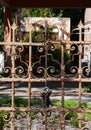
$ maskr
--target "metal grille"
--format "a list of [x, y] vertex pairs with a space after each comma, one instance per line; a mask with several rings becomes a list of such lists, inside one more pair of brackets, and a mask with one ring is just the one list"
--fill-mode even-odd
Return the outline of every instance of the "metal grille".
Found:
[[[32, 42], [32, 26], [30, 26], [29, 38], [29, 42], [17, 42], [15, 37], [16, 31], [16, 25], [14, 23], [10, 28], [12, 34], [9, 42], [3, 43], [5, 42], [0, 42], [0, 45], [2, 49], [1, 52], [4, 52], [4, 62], [0, 63], [1, 65], [4, 64], [3, 72], [0, 73], [0, 95], [2, 102], [0, 108], [1, 116], [4, 111], [3, 118], [4, 123], [2, 129], [5, 130], [72, 130], [90, 130], [90, 119], [84, 117], [84, 115], [91, 115], [91, 107], [87, 108], [84, 108], [84, 105], [86, 105], [87, 99], [91, 94], [91, 93], [87, 93], [83, 91], [83, 85], [91, 82], [90, 73], [90, 62], [89, 59], [86, 65], [82, 65], [82, 59], [84, 56], [84, 47], [89, 50], [91, 45], [90, 42], [86, 42], [82, 41], [82, 36], [81, 27], [79, 24], [79, 41], [65, 41], [62, 39], [59, 41], [55, 40], [53, 41], [47, 38], [47, 31], [45, 31], [44, 40], [43, 42]], [[50, 101], [59, 102], [60, 105], [50, 104], [50, 103], [44, 107], [42, 96], [44, 87], [48, 87], [51, 92], [50, 97]], [[69, 96], [73, 97], [68, 101], [77, 100], [77, 107], [71, 106], [65, 106], [66, 97], [69, 98]], [[5, 105], [3, 102], [3, 98], [9, 99]], [[73, 120], [76, 120], [77, 125], [71, 124]], [[75, 114], [74, 119], [69, 118]], [[84, 103], [84, 96], [87, 97]]]

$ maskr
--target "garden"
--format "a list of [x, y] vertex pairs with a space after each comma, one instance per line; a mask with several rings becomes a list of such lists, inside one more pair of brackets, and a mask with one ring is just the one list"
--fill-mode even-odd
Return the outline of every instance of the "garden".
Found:
[[[78, 127], [78, 117], [77, 113], [71, 112], [67, 113], [69, 112], [65, 113], [66, 117], [65, 115], [65, 122], [70, 122], [70, 124], [76, 127]], [[0, 114], [0, 128], [1, 130], [6, 123], [7, 125], [8, 118], [10, 113], [7, 111], [1, 111]], [[23, 107], [27, 107], [27, 98], [21, 98], [15, 97], [15, 103], [14, 101], [15, 108]], [[75, 100], [65, 100], [64, 107], [65, 108], [71, 109], [75, 109], [78, 108], [78, 102]], [[34, 109], [35, 105], [39, 108], [42, 108], [43, 107], [43, 103], [41, 98], [31, 98], [31, 108], [33, 107]], [[51, 110], [51, 115], [48, 116], [48, 122], [54, 124], [52, 123], [59, 124], [60, 122], [60, 120], [59, 115], [56, 115], [56, 113], [54, 114], [53, 115]], [[11, 107], [11, 99], [9, 96], [8, 98], [4, 98], [0, 99], [0, 107], [2, 106]], [[61, 110], [61, 105], [62, 105], [60, 100], [56, 100], [55, 99], [51, 100], [51, 107], [53, 107], [60, 108]], [[91, 122], [91, 114], [87, 113], [83, 113], [82, 115], [82, 119], [84, 122], [88, 120], [90, 120]], [[32, 112], [32, 110], [30, 113], [32, 121], [33, 120], [39, 116], [39, 114], [37, 113], [41, 113], [41, 117], [43, 116], [42, 112]], [[82, 102], [81, 107], [83, 109], [91, 109], [91, 105], [86, 102]], [[15, 117], [18, 117], [16, 116], [21, 115], [22, 112], [18, 111], [20, 112], [16, 112], [15, 115]], [[6, 119], [6, 121], [3, 120], [5, 115]], [[55, 116], [58, 116], [58, 117], [55, 118]], [[84, 127], [84, 124], [83, 125]]]

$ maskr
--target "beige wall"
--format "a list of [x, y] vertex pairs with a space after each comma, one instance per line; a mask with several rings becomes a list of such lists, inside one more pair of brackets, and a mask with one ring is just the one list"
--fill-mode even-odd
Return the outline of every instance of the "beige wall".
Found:
[[[25, 30], [28, 31], [29, 31], [29, 24], [38, 22], [40, 24], [44, 26], [45, 26], [45, 20], [46, 20], [48, 25], [56, 25], [58, 29], [58, 34], [59, 32], [58, 37], [59, 35], [59, 41], [62, 36], [62, 30], [61, 32], [62, 29], [66, 31], [68, 33], [70, 33], [70, 18], [58, 18], [54, 17], [48, 18], [44, 18], [38, 17], [40, 18], [36, 17], [31, 18], [33, 17], [26, 17], [24, 18], [25, 24], [24, 22], [25, 26]], [[64, 40], [66, 40], [68, 38], [67, 35], [64, 34]], [[69, 37], [68, 41], [70, 39]]]

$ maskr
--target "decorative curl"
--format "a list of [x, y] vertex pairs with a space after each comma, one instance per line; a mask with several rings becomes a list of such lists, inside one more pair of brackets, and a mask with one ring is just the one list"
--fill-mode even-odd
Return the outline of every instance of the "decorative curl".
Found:
[[17, 46], [16, 49], [16, 51], [21, 52], [25, 51], [24, 50], [24, 46]]
[[56, 51], [54, 50], [56, 49], [54, 45], [52, 44], [50, 47], [51, 52], [52, 51]]
[[43, 74], [44, 72], [44, 68], [41, 66], [37, 68], [37, 72], [40, 74]]
[[73, 66], [70, 68], [70, 72], [73, 74], [77, 74], [78, 72], [78, 67], [77, 66]]
[[3, 118], [4, 121], [9, 122], [11, 119], [10, 113], [8, 113], [4, 115]]
[[51, 67], [48, 67], [48, 71], [52, 74], [55, 72], [55, 68], [53, 66], [49, 66]]
[[20, 113], [15, 113], [15, 121], [22, 120], [20, 119], [26, 118], [27, 114], [26, 112], [18, 112]]
[[11, 77], [11, 68], [7, 66], [7, 67], [4, 68], [3, 73], [4, 74], [0, 74], [1, 79], [3, 77]]
[[57, 69], [55, 66], [49, 66], [47, 69], [47, 73], [50, 78], [50, 76], [53, 77], [60, 77], [60, 71], [58, 70]]
[[82, 69], [82, 77], [88, 77], [90, 73], [90, 71], [88, 67], [89, 66], [84, 66]]
[[16, 77], [27, 77], [27, 73], [28, 69], [27, 71], [23, 66], [17, 66], [15, 70], [15, 73]]
[[16, 69], [16, 70], [18, 74], [22, 74], [24, 72], [24, 68], [22, 66], [18, 66]]
[[37, 78], [38, 77], [43, 78], [45, 73], [45, 68], [43, 66], [39, 65], [38, 61], [37, 63], [32, 66], [32, 71], [33, 69], [32, 73], [33, 77]]
[[37, 47], [37, 49], [39, 52], [43, 52], [44, 50], [45, 49], [41, 46]]
[[3, 130], [6, 130], [8, 127], [10, 130], [10, 125], [9, 124], [5, 124], [3, 127]]

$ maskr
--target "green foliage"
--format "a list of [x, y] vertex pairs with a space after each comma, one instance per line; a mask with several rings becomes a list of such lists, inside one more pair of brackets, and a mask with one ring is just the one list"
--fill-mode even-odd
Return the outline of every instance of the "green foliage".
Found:
[[27, 107], [28, 105], [28, 100], [27, 102], [26, 98], [17, 98], [16, 96], [14, 103], [16, 108], [17, 107]]
[[39, 32], [35, 31], [33, 31], [32, 34], [32, 42], [44, 42], [45, 38], [44, 39], [44, 35], [40, 30]]
[[[76, 112], [69, 112], [65, 113], [65, 116], [66, 114], [65, 119], [70, 121], [70, 122], [73, 126], [78, 127], [78, 116]], [[73, 109], [74, 107], [74, 109], [78, 108], [78, 102], [74, 100], [65, 100], [64, 105], [65, 108]], [[62, 102], [60, 100], [56, 101], [58, 100], [52, 100], [51, 103], [52, 106], [56, 106], [61, 107], [62, 106]], [[82, 118], [85, 122], [87, 119], [91, 120], [91, 114], [87, 113], [83, 113], [83, 118]], [[89, 108], [87, 109], [91, 109], [91, 105], [89, 104], [86, 103], [88, 102], [82, 102], [81, 107], [84, 109]]]
[[[71, 19], [71, 28], [73, 28], [77, 26], [80, 20], [82, 20], [83, 23], [84, 21], [84, 16], [85, 8], [82, 8], [78, 9], [78, 8], [73, 9], [71, 8], [72, 9], [69, 8], [65, 9], [61, 8], [33, 8], [27, 9], [23, 8], [20, 10], [22, 10], [24, 17], [70, 17]], [[77, 17], [74, 16], [78, 15], [77, 16]]]
[[4, 123], [3, 118], [1, 114], [2, 112], [0, 114], [0, 129], [2, 130]]
[[4, 73], [6, 72], [2, 70], [0, 73], [0, 76], [3, 77], [8, 77], [10, 73]]
[[72, 113], [70, 120], [70, 123], [74, 126], [78, 127], [78, 123], [77, 114], [76, 113]]
[[77, 108], [78, 106], [78, 105], [77, 101], [73, 100], [66, 100], [65, 103], [65, 108]]
[[[27, 107], [28, 105], [28, 99], [26, 98], [18, 98], [16, 97], [14, 101], [15, 108], [16, 107]], [[9, 115], [9, 112], [5, 111], [0, 111], [0, 130], [2, 130], [4, 124], [5, 125], [7, 122], [3, 120], [3, 118], [6, 114], [8, 119]], [[0, 106], [5, 105], [8, 107], [12, 106], [11, 105], [11, 98], [9, 97], [5, 97], [7, 98], [1, 98], [0, 101]], [[37, 104], [35, 105], [41, 105], [42, 103], [43, 102], [39, 99], [36, 98], [32, 99], [31, 100], [31, 105]], [[37, 113], [33, 112], [30, 113], [30, 114], [33, 120], [35, 118]], [[16, 112], [15, 115], [16, 117], [21, 114], [20, 110], [19, 112]]]
[[7, 116], [8, 119], [9, 113], [10, 112], [4, 111], [0, 111], [0, 129], [2, 130], [3, 128], [3, 124], [4, 126], [7, 122], [2, 119], [4, 118], [2, 117]]
[[11, 98], [6, 98], [8, 97], [4, 98], [1, 98], [0, 101], [0, 106], [2, 106], [2, 104], [7, 104], [9, 107], [11, 103]]
[[[28, 105], [28, 99], [27, 98], [15, 97], [14, 102], [15, 107], [27, 107]], [[0, 106], [4, 105], [2, 104], [7, 104], [8, 107], [12, 106], [11, 105], [11, 97], [6, 98], [8, 97], [4, 98], [1, 98], [0, 101]], [[41, 105], [42, 103], [41, 99], [37, 98], [32, 98], [31, 101], [31, 105], [37, 104], [35, 105]]]
[[[65, 100], [64, 105], [65, 108], [78, 108], [78, 102], [75, 100]], [[59, 100], [51, 100], [51, 105], [54, 106], [60, 106], [61, 108], [62, 102]], [[82, 102], [81, 107], [84, 108], [91, 108], [91, 105], [87, 104], [86, 102]]]
[[60, 106], [60, 108], [62, 104], [60, 100], [58, 100], [58, 101], [54, 99], [55, 100], [51, 100], [51, 105], [54, 106]]
[[84, 121], [89, 120], [91, 120], [91, 114], [89, 113], [84, 113], [83, 115], [83, 119]]
[[[69, 112], [65, 113], [66, 117], [65, 115], [65, 119], [70, 121], [71, 124], [77, 127], [78, 127], [78, 114], [75, 112], [70, 112], [68, 113]], [[20, 98], [16, 97], [15, 100], [15, 106], [18, 107], [26, 107], [28, 106], [27, 104], [27, 100], [29, 99], [25, 98]], [[78, 108], [78, 102], [74, 100], [65, 100], [64, 107], [67, 108]], [[3, 120], [4, 115], [7, 115], [7, 117], [9, 116], [9, 112], [5, 111], [0, 111], [0, 129], [2, 129], [2, 126], [6, 123], [8, 123]], [[42, 104], [42, 100], [39, 98], [32, 98], [31, 101], [31, 106], [33, 107], [37, 107], [37, 105], [40, 105], [41, 108]], [[8, 98], [4, 98], [0, 99], [0, 106], [2, 106], [2, 104], [7, 104], [7, 106], [11, 106], [11, 99], [10, 97]], [[56, 107], [60, 107], [60, 109], [62, 104], [61, 100], [51, 100], [51, 105]], [[86, 121], [87, 119], [91, 120], [91, 114], [87, 113], [83, 113], [83, 120]], [[91, 105], [86, 103], [87, 102], [83, 102], [82, 104], [82, 108], [86, 109], [85, 108], [91, 109]], [[38, 112], [30, 112], [31, 118], [34, 119], [37, 117]], [[50, 121], [50, 122], [54, 123], [53, 122], [55, 123], [56, 120], [56, 124], [57, 122], [58, 124], [59, 120], [60, 119], [54, 120], [53, 117], [49, 117]], [[16, 112], [16, 115], [14, 116], [20, 115], [18, 114], [22, 114], [20, 112]]]
[[30, 115], [32, 119], [35, 119], [36, 117], [37, 112], [30, 112]]
[[91, 86], [84, 86], [83, 89], [84, 92], [86, 92], [90, 93], [91, 91]]
[[27, 9], [23, 8], [21, 9], [24, 15], [24, 17], [59, 17], [57, 16], [61, 17], [62, 15], [62, 11], [59, 7], [59, 9], [53, 8], [33, 8]]

